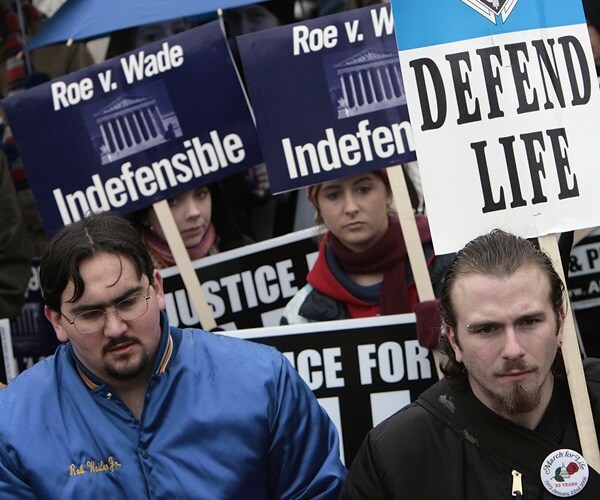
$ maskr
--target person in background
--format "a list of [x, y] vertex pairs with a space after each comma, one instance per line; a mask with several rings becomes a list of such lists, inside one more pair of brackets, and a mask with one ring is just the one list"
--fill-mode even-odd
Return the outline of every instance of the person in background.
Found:
[[[203, 257], [252, 243], [252, 240], [239, 230], [234, 219], [231, 215], [218, 182], [207, 186], [201, 186], [177, 196], [168, 199], [172, 214], [191, 260], [196, 260]], [[141, 211], [132, 214], [131, 218], [135, 221], [142, 232], [144, 243], [156, 268], [159, 269], [175, 265], [175, 260], [167, 242], [164, 231], [153, 209], [150, 207]]]
[[294, 2], [287, 0], [280, 1], [274, 0], [272, 1], [262, 2], [225, 10], [224, 15], [225, 25], [228, 36], [233, 37], [283, 25], [294, 21]]
[[[457, 255], [446, 275], [440, 300], [444, 334], [440, 347], [447, 357], [441, 368], [445, 377], [423, 393], [419, 398], [374, 428], [366, 437], [350, 468], [340, 499], [441, 498], [452, 500], [510, 498], [537, 499], [570, 496], [576, 493], [578, 499], [596, 499], [600, 490], [600, 475], [577, 458], [582, 452], [561, 353], [565, 308], [564, 286], [549, 257], [529, 241], [500, 230], [495, 230], [468, 243]], [[600, 427], [600, 361], [591, 358], [583, 363], [596, 428]]]
[[371, 6], [383, 3], [389, 3], [389, 0], [346, 0], [346, 10]]
[[[31, 243], [34, 257], [40, 257], [48, 240], [43, 224], [41, 215], [36, 204], [30, 184], [14, 138], [4, 108], [0, 104], [0, 149], [7, 157], [13, 183], [16, 190], [16, 194], [24, 220], [27, 236]], [[51, 80], [48, 74], [35, 72], [26, 75], [18, 88], [12, 87], [12, 82], [8, 82], [12, 89], [12, 93], [23, 91]]]
[[[232, 232], [236, 229], [246, 243], [258, 239], [256, 227], [252, 214], [255, 208], [260, 209], [272, 199], [265, 168], [263, 164], [226, 178], [219, 181], [219, 190], [227, 193], [227, 202], [222, 204], [233, 215], [231, 227], [223, 226], [222, 232]], [[172, 21], [123, 30], [112, 34], [106, 55], [107, 60], [145, 45], [176, 34], [191, 28], [193, 23], [185, 19], [177, 19]], [[247, 23], [251, 21], [257, 24], [259, 15], [250, 10], [243, 8], [235, 19], [239, 19], [239, 24], [242, 28], [247, 29]], [[236, 16], [237, 8], [233, 11], [226, 11], [232, 16]], [[264, 239], [272, 236], [269, 231], [267, 235], [259, 235]], [[269, 227], [262, 219], [260, 227]], [[264, 17], [272, 16], [268, 10]], [[164, 240], [164, 236], [157, 235]], [[231, 235], [234, 240], [237, 236]], [[234, 246], [239, 246], [245, 243], [241, 243]], [[225, 240], [231, 239], [225, 236]]]
[[[316, 222], [323, 225], [327, 230], [320, 243], [318, 258], [307, 276], [307, 284], [290, 301], [285, 308], [281, 320], [281, 324], [289, 324], [364, 317], [412, 312], [418, 298], [399, 221], [393, 209], [393, 197], [386, 170], [378, 170], [372, 172], [330, 181], [308, 187], [308, 196], [316, 210]], [[421, 215], [415, 215], [434, 290], [439, 291], [450, 256], [434, 256], [427, 218]]]
[[192, 23], [186, 19], [181, 18], [161, 23], [151, 24], [122, 30], [115, 32], [111, 35], [105, 58], [109, 59], [141, 47], [148, 44], [182, 32], [192, 27]]
[[8, 163], [4, 154], [0, 153], [0, 319], [16, 317], [22, 306], [30, 277], [33, 252], [33, 248], [26, 235], [22, 214], [17, 200], [14, 186], [9, 172]]
[[597, 74], [600, 80], [600, 0], [583, 0], [583, 7], [588, 29]]
[[[33, 248], [26, 232], [23, 218], [9, 170], [8, 163], [4, 154], [0, 152], [0, 319], [13, 319], [19, 314], [24, 301], [31, 272], [33, 252]], [[0, 380], [6, 381], [5, 374], [0, 374]], [[4, 384], [0, 382], [0, 388], [4, 388]]]
[[[585, 236], [577, 237], [573, 248], [574, 236], [572, 231], [561, 235], [559, 244], [567, 254], [563, 259], [565, 263], [564, 272], [571, 300], [572, 309], [575, 317], [580, 344], [580, 348], [589, 356], [600, 357], [600, 335], [598, 331], [598, 324], [600, 320], [600, 299], [597, 295], [596, 290], [595, 270], [593, 265], [583, 269], [578, 262], [578, 255], [581, 249], [597, 245], [598, 236], [600, 228], [588, 228]], [[600, 0], [583, 0], [582, 3], [599, 83], [600, 85]]]
[[46, 304], [45, 314], [63, 345], [52, 355], [19, 374], [0, 395], [0, 499], [47, 498], [97, 498], [159, 498], [336, 499], [346, 472], [339, 458], [339, 441], [334, 425], [298, 373], [281, 353], [270, 346], [199, 330], [169, 327], [161, 274], [155, 269], [138, 233], [127, 219], [112, 212], [93, 214], [60, 230], [50, 241], [41, 260], [40, 282]]
[[[48, 18], [37, 9], [30, 0], [18, 0], [23, 14], [23, 31], [21, 31], [15, 0], [0, 0], [0, 43], [2, 47], [0, 54], [0, 90], [4, 96], [9, 95], [12, 91], [22, 88], [25, 77], [28, 73], [44, 73], [53, 79], [89, 66], [94, 65], [94, 60], [85, 43], [57, 44], [32, 50], [25, 54], [23, 50], [26, 41], [42, 29]], [[29, 68], [25, 59], [29, 57]]]
[[[297, 197], [297, 191], [274, 195], [272, 194], [265, 164], [262, 163], [222, 180], [223, 189], [227, 194], [233, 211], [242, 231], [258, 241], [290, 233], [294, 230], [294, 225]], [[261, 2], [224, 11], [223, 17], [233, 59], [243, 80], [244, 74], [235, 37], [295, 22], [295, 0], [276, 0]]]
[[346, 0], [296, 0], [295, 7], [296, 19], [299, 21], [307, 20], [323, 16], [331, 15], [345, 10]]
[[[241, 232], [235, 219], [231, 216], [229, 207], [218, 182], [210, 186], [200, 186], [168, 200], [174, 218], [190, 257], [193, 260], [251, 243], [252, 239]], [[192, 27], [192, 23], [184, 18], [166, 22], [142, 26], [120, 31], [112, 35], [107, 52], [107, 58], [111, 58], [151, 43], [182, 32]], [[142, 232], [145, 244], [155, 265], [159, 269], [175, 265], [175, 261], [157, 217], [153, 209], [150, 207], [132, 214], [131, 218], [138, 226]]]

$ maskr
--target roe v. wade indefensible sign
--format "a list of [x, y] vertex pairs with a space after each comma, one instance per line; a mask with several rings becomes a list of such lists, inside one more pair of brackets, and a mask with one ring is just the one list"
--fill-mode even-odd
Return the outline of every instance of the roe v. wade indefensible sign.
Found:
[[81, 218], [89, 211], [133, 211], [201, 185], [212, 182], [260, 162], [261, 156], [255, 128], [221, 28], [215, 21], [28, 90], [3, 101], [39, 209], [48, 234]]
[[435, 250], [439, 253], [454, 252], [475, 236], [497, 227], [528, 237], [600, 225], [597, 199], [600, 187], [597, 123], [600, 112], [600, 96], [588, 34], [580, 0], [448, 0], [444, 2], [392, 2], [399, 54]]
[[258, 133], [272, 188], [277, 193], [332, 179], [392, 166], [416, 159], [393, 30], [391, 11], [388, 5], [360, 9], [242, 36], [237, 38], [251, 103], [256, 117]]

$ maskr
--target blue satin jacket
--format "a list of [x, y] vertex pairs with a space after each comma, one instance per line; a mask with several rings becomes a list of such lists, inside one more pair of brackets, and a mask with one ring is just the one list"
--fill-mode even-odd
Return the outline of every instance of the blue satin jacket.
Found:
[[346, 472], [339, 458], [338, 437], [334, 426], [309, 389], [284, 357], [275, 348], [203, 331], [170, 327], [163, 314], [163, 331], [160, 350], [148, 387], [141, 420], [137, 420], [109, 387], [86, 370], [76, 359], [70, 344], [61, 345], [54, 355], [26, 370], [0, 392], [0, 498], [79, 499], [91, 498], [172, 499], [176, 498], [227, 499], [305, 498], [336, 499]]

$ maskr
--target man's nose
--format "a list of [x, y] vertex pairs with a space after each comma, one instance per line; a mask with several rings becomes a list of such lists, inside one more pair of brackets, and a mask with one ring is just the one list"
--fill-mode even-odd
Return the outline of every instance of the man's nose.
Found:
[[505, 331], [504, 340], [503, 357], [506, 359], [516, 359], [521, 357], [526, 353], [520, 342], [519, 336], [514, 327], [510, 326]]
[[127, 331], [127, 325], [125, 321], [120, 317], [116, 309], [111, 310], [113, 311], [105, 311], [104, 335], [108, 337], [119, 337]]

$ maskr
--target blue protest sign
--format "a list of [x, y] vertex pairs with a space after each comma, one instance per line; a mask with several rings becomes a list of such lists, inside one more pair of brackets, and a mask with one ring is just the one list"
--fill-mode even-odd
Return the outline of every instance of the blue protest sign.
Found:
[[7, 98], [3, 101], [38, 207], [49, 235], [63, 226], [80, 219], [89, 211], [135, 211], [198, 186], [211, 183], [262, 161], [255, 128], [221, 28], [215, 21], [39, 86]]
[[246, 35], [237, 38], [251, 103], [255, 113], [260, 141], [273, 192], [281, 192], [332, 179], [392, 166], [416, 159], [393, 31], [393, 22], [389, 6], [382, 5], [372, 8], [364, 8]]

